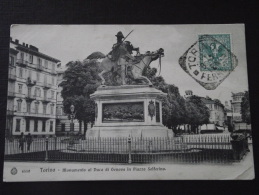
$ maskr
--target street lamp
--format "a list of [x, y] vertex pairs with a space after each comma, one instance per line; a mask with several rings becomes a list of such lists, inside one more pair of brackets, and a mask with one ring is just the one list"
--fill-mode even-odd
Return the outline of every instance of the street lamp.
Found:
[[74, 105], [71, 105], [70, 108], [71, 113], [70, 116], [71, 121], [70, 126], [70, 131], [73, 132], [74, 130], [74, 125], [73, 121], [75, 117], [75, 112], [74, 114], [75, 109]]

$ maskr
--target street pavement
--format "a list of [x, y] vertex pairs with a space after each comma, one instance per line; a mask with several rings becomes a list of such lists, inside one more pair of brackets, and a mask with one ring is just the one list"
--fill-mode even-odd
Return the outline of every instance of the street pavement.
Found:
[[123, 164], [105, 163], [59, 162], [4, 162], [4, 181], [48, 181], [81, 180], [177, 180], [249, 180], [254, 179], [253, 151], [250, 144], [250, 151], [241, 162], [239, 162], [223, 165], [225, 164], [174, 164], [176, 163], [168, 164], [169, 163], [161, 164]]

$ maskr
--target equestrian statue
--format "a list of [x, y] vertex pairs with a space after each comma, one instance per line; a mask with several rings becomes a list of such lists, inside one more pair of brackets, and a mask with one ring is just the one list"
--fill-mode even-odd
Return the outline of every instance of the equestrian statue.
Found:
[[[101, 59], [101, 62], [97, 64], [102, 71], [98, 74], [102, 81], [102, 85], [106, 84], [103, 75], [104, 74], [109, 72], [113, 72], [112, 73], [113, 80], [116, 75], [120, 75], [122, 81], [122, 85], [127, 85], [126, 78], [134, 80], [132, 81], [140, 82], [140, 81], [152, 86], [151, 82], [147, 77], [143, 76], [143, 71], [149, 66], [151, 62], [157, 60], [159, 57], [160, 65], [161, 67], [161, 59], [164, 55], [164, 50], [161, 48], [154, 52], [147, 52], [144, 54], [140, 54], [139, 49], [133, 46], [130, 42], [125, 40], [129, 35], [133, 31], [131, 31], [125, 38], [120, 30], [115, 36], [117, 37], [117, 43], [113, 44], [112, 51], [105, 55], [100, 52], [95, 52], [88, 56], [86, 60], [94, 60]], [[138, 53], [134, 56], [132, 55], [134, 50]], [[120, 69], [120, 74], [118, 73]]]

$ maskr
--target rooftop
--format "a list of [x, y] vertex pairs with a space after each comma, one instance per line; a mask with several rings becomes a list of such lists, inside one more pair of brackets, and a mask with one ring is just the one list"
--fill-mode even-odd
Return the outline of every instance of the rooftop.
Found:
[[11, 40], [13, 39], [11, 37], [10, 42], [16, 45], [16, 49], [29, 53], [33, 55], [41, 57], [48, 60], [52, 61], [56, 63], [60, 62], [61, 61], [57, 59], [47, 55], [40, 52], [38, 48], [32, 45], [24, 44], [26, 43], [21, 44], [20, 45], [19, 40], [15, 39], [15, 41]]

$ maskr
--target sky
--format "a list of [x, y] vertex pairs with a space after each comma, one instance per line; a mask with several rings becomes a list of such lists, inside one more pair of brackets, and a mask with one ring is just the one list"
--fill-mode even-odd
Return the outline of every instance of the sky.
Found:
[[[176, 85], [179, 89], [181, 95], [185, 95], [185, 90], [192, 90], [194, 95], [207, 96], [213, 98], [219, 99], [223, 102], [231, 100], [231, 92], [241, 92], [248, 90], [247, 67], [245, 37], [245, 28], [243, 24], [236, 24], [216, 25], [211, 25], [12, 25], [11, 30], [11, 38], [20, 40], [20, 43], [24, 43], [38, 47], [40, 52], [60, 60], [63, 66], [69, 61], [80, 60], [84, 59], [93, 52], [99, 51], [105, 54], [111, 51], [112, 45], [117, 42], [115, 36], [119, 30], [126, 36], [131, 30], [135, 30], [127, 38], [135, 47], [139, 47], [142, 54], [148, 51], [155, 51], [160, 48], [164, 49], [165, 56], [162, 59], [162, 65], [161, 74], [167, 83]], [[178, 62], [179, 59], [190, 46], [198, 40], [198, 34], [231, 34], [232, 53], [237, 56], [238, 61], [238, 65], [232, 73], [214, 90], [206, 90], [192, 78], [188, 74], [183, 71]], [[158, 60], [151, 63], [151, 67], [158, 67]]]

